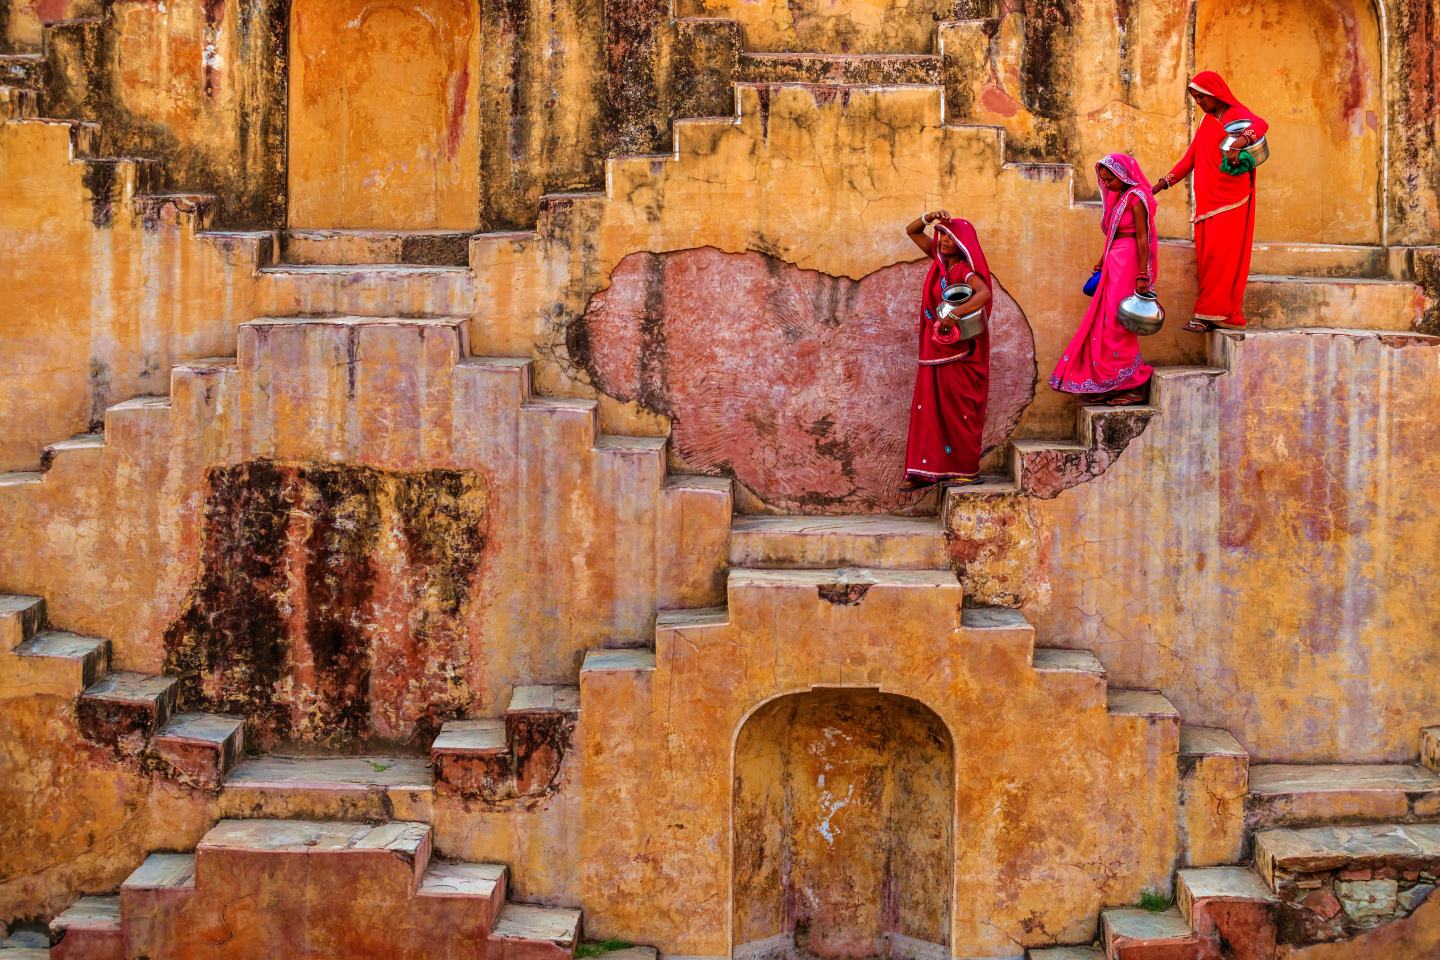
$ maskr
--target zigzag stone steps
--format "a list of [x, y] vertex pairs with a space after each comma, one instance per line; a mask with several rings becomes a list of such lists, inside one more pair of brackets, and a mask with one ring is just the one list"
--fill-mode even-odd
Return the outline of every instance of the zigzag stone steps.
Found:
[[283, 264], [261, 267], [257, 273], [261, 288], [256, 295], [262, 310], [275, 315], [337, 315], [419, 317], [468, 316], [475, 304], [472, 274], [465, 267], [396, 263], [365, 264]]
[[733, 567], [817, 569], [854, 566], [890, 569], [936, 569], [945, 567], [949, 561], [943, 530], [937, 519], [882, 516], [776, 516], [737, 515], [731, 525], [729, 558]]
[[152, 738], [150, 746], [154, 754], [168, 765], [171, 776], [184, 782], [205, 789], [218, 789], [226, 776], [244, 754], [244, 736], [245, 724], [243, 718], [191, 712], [174, 715]]
[[[354, 951], [408, 960], [469, 958], [498, 925], [508, 886], [508, 870], [499, 864], [437, 861], [432, 858], [433, 830], [423, 823], [394, 822], [381, 824], [263, 819], [221, 820], [189, 854], [152, 854], [120, 887], [127, 957], [201, 949], [218, 958], [297, 955], [325, 943], [338, 952]], [[237, 899], [249, 906], [245, 924], [231, 927], [233, 935], [217, 944], [206, 930], [224, 924]]]
[[124, 671], [118, 671], [107, 674], [83, 692], [77, 702], [77, 720], [82, 733], [88, 740], [110, 746], [120, 753], [136, 755], [144, 748], [151, 736], [163, 726], [175, 710], [178, 692], [178, 682], [175, 678]]
[[1244, 311], [1249, 328], [1273, 330], [1328, 326], [1387, 331], [1410, 331], [1422, 320], [1425, 304], [1424, 292], [1417, 284], [1407, 281], [1376, 278], [1350, 278], [1252, 275], [1247, 284]]
[[430, 748], [430, 761], [439, 790], [496, 803], [541, 797], [558, 788], [558, 778], [565, 755], [569, 752], [579, 711], [579, 687], [568, 685], [530, 685], [515, 687], [503, 720], [463, 720], [446, 722]]

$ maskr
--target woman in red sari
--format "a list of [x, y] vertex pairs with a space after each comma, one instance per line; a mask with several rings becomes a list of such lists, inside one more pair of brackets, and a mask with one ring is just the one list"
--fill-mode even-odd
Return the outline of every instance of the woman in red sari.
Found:
[[1053, 389], [1118, 406], [1144, 403], [1144, 388], [1154, 371], [1143, 359], [1137, 335], [1120, 325], [1116, 311], [1123, 300], [1137, 292], [1150, 292], [1158, 260], [1158, 237], [1154, 225], [1156, 204], [1151, 187], [1138, 162], [1128, 154], [1116, 153], [1105, 156], [1096, 165], [1097, 180], [1104, 196], [1100, 227], [1106, 238], [1099, 264], [1100, 281], [1081, 325], [1069, 343], [1048, 382]]
[[1238, 149], [1222, 155], [1220, 144], [1228, 135], [1223, 125], [1239, 120], [1249, 120], [1252, 124], [1243, 135], [1248, 145], [1257, 141], [1268, 129], [1268, 123], [1241, 104], [1219, 74], [1207, 70], [1196, 75], [1186, 90], [1205, 114], [1185, 155], [1170, 173], [1154, 186], [1157, 194], [1194, 173], [1195, 211], [1193, 219], [1198, 276], [1198, 293], [1193, 318], [1184, 329], [1202, 333], [1214, 328], [1237, 329], [1245, 327], [1242, 305], [1250, 264], [1255, 222], [1255, 170], [1232, 175], [1221, 170], [1221, 160], [1237, 163], [1240, 157]]
[[[918, 364], [905, 459], [906, 489], [919, 489], [941, 481], [977, 483], [987, 400], [990, 349], [988, 324], [992, 301], [990, 271], [973, 225], [942, 210], [928, 213], [906, 226], [907, 235], [932, 260], [922, 289]], [[944, 287], [963, 282], [974, 289], [966, 310], [982, 309], [986, 328], [975, 338], [960, 341], [954, 324], [938, 319], [937, 310]], [[925, 234], [925, 228], [932, 223], [936, 226], [934, 240]]]

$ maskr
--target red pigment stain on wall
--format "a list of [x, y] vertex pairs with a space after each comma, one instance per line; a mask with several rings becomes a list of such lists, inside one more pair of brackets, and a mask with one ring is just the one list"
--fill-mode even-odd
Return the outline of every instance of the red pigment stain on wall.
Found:
[[[769, 507], [795, 513], [886, 512], [907, 502], [898, 491], [915, 373], [919, 292], [927, 266], [924, 260], [887, 266], [857, 282], [800, 268], [760, 253], [729, 254], [709, 247], [662, 254], [637, 253], [623, 259], [613, 272], [610, 287], [594, 296], [570, 338], [573, 352], [603, 392], [673, 417], [673, 443], [686, 464], [707, 473], [731, 473]], [[1034, 339], [1022, 311], [997, 280], [992, 326], [992, 381], [984, 444], [988, 450], [1006, 441], [1035, 392]]]

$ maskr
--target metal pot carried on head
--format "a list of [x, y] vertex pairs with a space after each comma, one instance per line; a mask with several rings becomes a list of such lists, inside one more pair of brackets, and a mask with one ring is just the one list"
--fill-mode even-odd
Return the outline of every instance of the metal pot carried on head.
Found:
[[1220, 148], [1223, 154], [1233, 149], [1243, 149], [1249, 153], [1256, 168], [1264, 163], [1269, 157], [1267, 138], [1262, 136], [1253, 144], [1247, 145], [1244, 137], [1239, 136], [1251, 127], [1252, 121], [1245, 119], [1225, 123], [1224, 127], [1228, 135], [1221, 141]]
[[980, 335], [984, 330], [983, 309], [965, 312], [965, 306], [973, 298], [975, 290], [964, 282], [945, 286], [941, 293], [941, 299], [936, 311], [938, 321], [953, 323], [956, 327], [961, 341], [970, 340]]
[[1148, 336], [1157, 333], [1163, 325], [1165, 312], [1158, 299], [1158, 295], [1153, 292], [1146, 293], [1136, 292], [1122, 301], [1117, 309], [1117, 320], [1123, 328], [1139, 336]]

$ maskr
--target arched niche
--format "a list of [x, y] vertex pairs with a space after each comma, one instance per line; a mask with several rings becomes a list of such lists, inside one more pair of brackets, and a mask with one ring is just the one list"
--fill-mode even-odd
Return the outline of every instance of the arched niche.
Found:
[[873, 690], [821, 689], [771, 700], [754, 712], [740, 730], [735, 746], [733, 790], [733, 953], [736, 958], [819, 958], [849, 960], [876, 957], [914, 958], [948, 956], [954, 844], [954, 749], [943, 720], [918, 701]]
[[477, 227], [479, 215], [478, 61], [479, 33], [474, 0], [295, 0], [291, 8], [288, 155], [289, 226], [318, 228], [469, 229]]
[[1261, 171], [1256, 240], [1338, 243], [1376, 243], [1381, 241], [1384, 124], [1383, 73], [1380, 24], [1375, 7], [1367, 0], [1214, 0], [1198, 5], [1195, 38], [1195, 69], [1218, 71], [1246, 104], [1270, 122], [1271, 159]]

